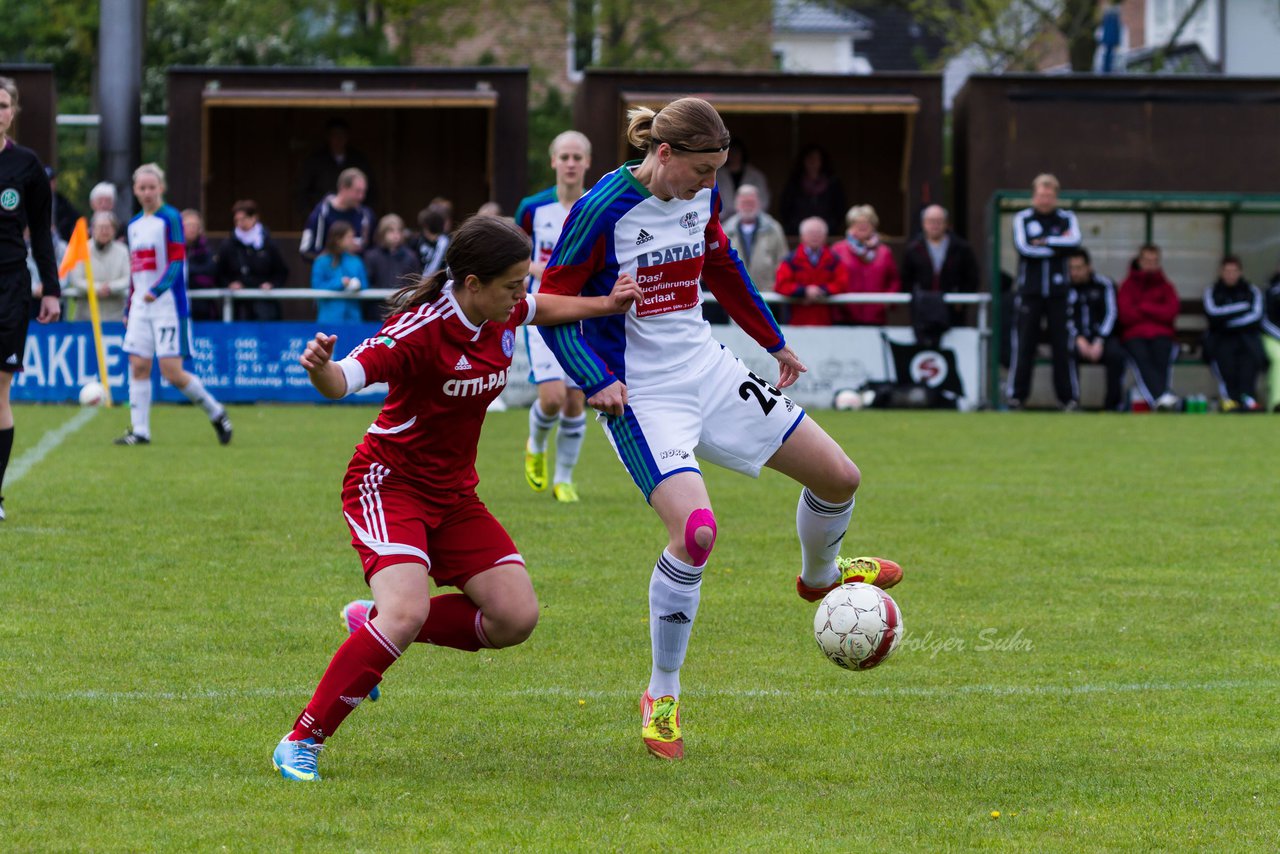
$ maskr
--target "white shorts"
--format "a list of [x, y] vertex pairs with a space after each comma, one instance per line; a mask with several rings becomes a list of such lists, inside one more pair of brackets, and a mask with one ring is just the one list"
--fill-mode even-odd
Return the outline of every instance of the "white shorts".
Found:
[[754, 478], [805, 416], [802, 408], [767, 382], [751, 373], [728, 349], [717, 346], [719, 352], [704, 371], [653, 387], [629, 390], [625, 416], [608, 419], [606, 433], [618, 456], [647, 500], [658, 483], [680, 471], [699, 471], [700, 458]]
[[579, 385], [567, 375], [540, 333], [535, 329], [526, 325], [524, 329], [526, 349], [530, 365], [529, 381], [534, 385], [552, 381], [563, 381], [568, 388], [579, 389]]
[[130, 311], [122, 348], [127, 353], [145, 358], [185, 357], [190, 355], [191, 329], [189, 318], [179, 318], [175, 311], [139, 311], [135, 308]]

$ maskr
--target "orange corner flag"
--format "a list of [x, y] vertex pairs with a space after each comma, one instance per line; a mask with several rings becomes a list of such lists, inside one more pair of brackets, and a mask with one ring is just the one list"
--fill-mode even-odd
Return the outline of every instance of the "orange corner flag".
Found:
[[78, 263], [89, 260], [89, 248], [87, 224], [85, 218], [81, 217], [77, 221], [60, 265], [58, 272], [59, 278], [64, 278]]

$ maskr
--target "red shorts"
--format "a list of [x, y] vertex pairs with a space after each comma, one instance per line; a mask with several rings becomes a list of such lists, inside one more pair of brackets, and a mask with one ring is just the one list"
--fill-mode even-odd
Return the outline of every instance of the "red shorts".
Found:
[[388, 470], [379, 463], [361, 464], [348, 468], [342, 491], [343, 512], [352, 533], [352, 544], [360, 556], [366, 581], [384, 567], [400, 563], [421, 563], [438, 585], [462, 588], [473, 577], [499, 564], [513, 563], [523, 565], [524, 561], [506, 531], [473, 492], [458, 496], [453, 502], [443, 506], [398, 483], [385, 483]]

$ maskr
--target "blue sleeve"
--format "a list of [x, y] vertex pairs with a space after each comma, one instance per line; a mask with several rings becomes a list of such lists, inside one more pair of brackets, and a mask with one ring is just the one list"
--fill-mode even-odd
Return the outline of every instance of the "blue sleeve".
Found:
[[157, 297], [173, 288], [184, 276], [186, 246], [181, 216], [175, 208], [164, 204], [158, 212], [165, 224], [165, 237], [167, 265], [161, 277], [150, 290]]
[[343, 289], [341, 281], [342, 275], [340, 266], [334, 264], [331, 256], [326, 255], [317, 258], [312, 267], [311, 285], [313, 289], [339, 291]]

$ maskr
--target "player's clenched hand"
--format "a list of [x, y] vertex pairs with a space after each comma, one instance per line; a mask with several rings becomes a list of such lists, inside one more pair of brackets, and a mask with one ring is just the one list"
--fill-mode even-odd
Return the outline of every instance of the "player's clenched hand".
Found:
[[300, 364], [309, 371], [319, 370], [329, 363], [332, 357], [337, 336], [317, 333], [314, 339], [307, 344], [306, 348], [300, 358]]
[[793, 384], [798, 378], [800, 374], [807, 371], [806, 367], [788, 345], [771, 354], [778, 360], [780, 369], [777, 389], [784, 389]]
[[590, 397], [587, 401], [588, 405], [599, 411], [611, 416], [622, 416], [627, 402], [627, 391], [625, 385], [616, 380]]
[[642, 301], [642, 289], [630, 274], [623, 273], [617, 279], [610, 295], [610, 299], [620, 312], [628, 310], [633, 302], [638, 303]]

